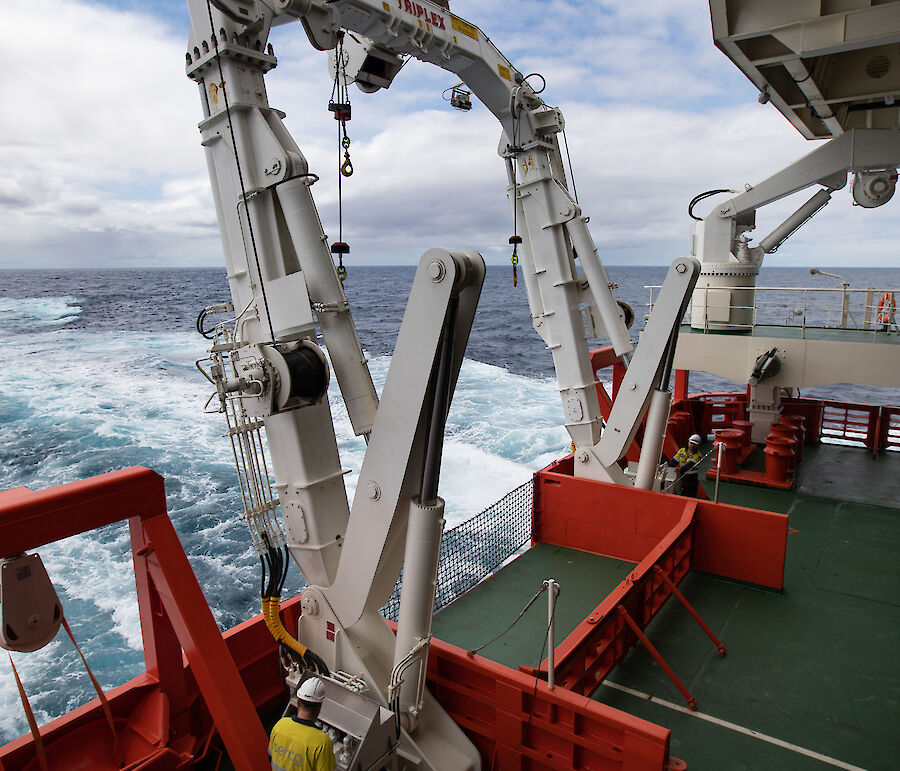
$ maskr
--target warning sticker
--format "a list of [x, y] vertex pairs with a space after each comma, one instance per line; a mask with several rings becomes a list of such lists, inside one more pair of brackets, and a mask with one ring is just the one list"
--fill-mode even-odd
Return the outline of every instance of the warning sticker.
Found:
[[479, 40], [478, 28], [457, 17], [451, 15], [452, 27], [455, 30], [477, 41]]
[[511, 74], [510, 69], [502, 65], [498, 65], [498, 71], [501, 77], [507, 80], [511, 80]]

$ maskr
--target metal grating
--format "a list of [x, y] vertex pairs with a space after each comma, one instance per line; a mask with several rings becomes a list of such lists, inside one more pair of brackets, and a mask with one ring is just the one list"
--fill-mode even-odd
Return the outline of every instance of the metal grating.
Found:
[[[436, 613], [500, 567], [505, 561], [530, 540], [532, 532], [533, 483], [530, 479], [497, 502], [465, 522], [444, 533], [441, 545], [434, 608]], [[402, 581], [402, 571], [392, 595], [382, 609], [382, 613], [386, 618], [396, 621], [398, 616]]]

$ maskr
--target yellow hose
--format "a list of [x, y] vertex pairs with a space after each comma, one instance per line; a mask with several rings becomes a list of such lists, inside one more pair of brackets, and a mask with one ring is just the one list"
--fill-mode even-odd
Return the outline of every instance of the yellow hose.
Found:
[[279, 610], [280, 596], [275, 597], [262, 597], [262, 610], [264, 619], [267, 627], [275, 640], [283, 644], [298, 654], [302, 657], [306, 655], [307, 651], [307, 647], [303, 645], [296, 639], [287, 632], [281, 620]]

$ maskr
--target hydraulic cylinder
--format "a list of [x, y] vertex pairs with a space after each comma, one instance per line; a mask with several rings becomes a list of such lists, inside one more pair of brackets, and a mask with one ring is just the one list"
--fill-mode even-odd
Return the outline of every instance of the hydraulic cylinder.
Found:
[[[430, 636], [441, 538], [444, 524], [444, 501], [438, 497], [433, 505], [426, 505], [415, 497], [410, 503], [395, 651], [395, 666], [401, 664], [416, 644]], [[418, 686], [426, 662], [427, 646], [420, 659], [409, 666], [404, 672], [400, 698], [401, 711], [408, 714], [414, 721], [418, 708]]]

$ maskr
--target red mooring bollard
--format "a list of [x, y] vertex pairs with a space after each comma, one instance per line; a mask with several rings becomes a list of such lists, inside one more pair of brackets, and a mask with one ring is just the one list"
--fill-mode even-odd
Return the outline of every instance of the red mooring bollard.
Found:
[[752, 434], [753, 422], [748, 420], [735, 420], [733, 423], [733, 428], [743, 432], [742, 447], [745, 450], [751, 446], [752, 442]]
[[807, 432], [806, 425], [806, 417], [798, 414], [791, 414], [787, 415], [781, 415], [780, 422], [795, 426], [798, 430], [801, 448], [800, 453], [802, 458], [802, 448], [806, 441]]
[[765, 458], [765, 476], [774, 483], [783, 483], [787, 482], [794, 456], [794, 439], [774, 432], [768, 435], [766, 439], [766, 446], [764, 450]]
[[794, 444], [794, 449], [795, 453], [791, 467], [792, 471], [796, 465], [801, 459], [802, 453], [800, 437], [800, 431], [798, 427], [783, 420], [780, 420], [771, 426], [770, 432], [778, 434], [790, 439]]
[[735, 475], [737, 471], [737, 463], [743, 443], [743, 431], [735, 428], [714, 429], [714, 434], [716, 438], [716, 443], [722, 443], [725, 447], [723, 454], [721, 473]]

